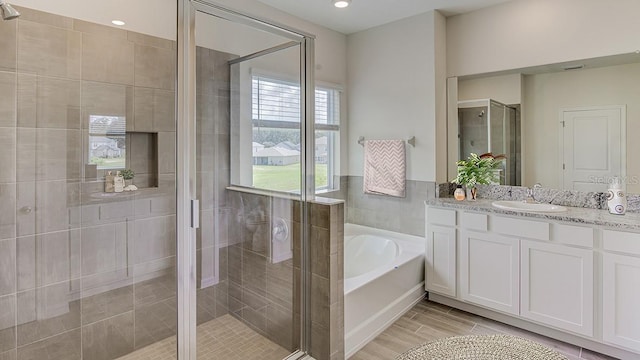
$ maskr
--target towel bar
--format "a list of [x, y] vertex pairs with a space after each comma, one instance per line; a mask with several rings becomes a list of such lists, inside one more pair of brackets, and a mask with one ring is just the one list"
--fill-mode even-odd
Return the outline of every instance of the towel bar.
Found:
[[[413, 136], [405, 141], [414, 148], [415, 146], [415, 140], [416, 142], [415, 136]], [[364, 136], [360, 136], [358, 139], [357, 143], [363, 146], [364, 144], [365, 139]]]

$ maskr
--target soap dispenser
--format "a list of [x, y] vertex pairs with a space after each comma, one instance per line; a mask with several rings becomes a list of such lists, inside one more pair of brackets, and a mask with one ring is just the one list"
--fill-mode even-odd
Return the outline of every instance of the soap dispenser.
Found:
[[114, 192], [118, 193], [124, 191], [124, 186], [125, 184], [123, 176], [122, 176], [120, 171], [117, 171], [115, 176], [114, 177]]
[[619, 178], [615, 177], [607, 193], [607, 203], [610, 214], [624, 215], [626, 211], [627, 203], [627, 199], [621, 185]]

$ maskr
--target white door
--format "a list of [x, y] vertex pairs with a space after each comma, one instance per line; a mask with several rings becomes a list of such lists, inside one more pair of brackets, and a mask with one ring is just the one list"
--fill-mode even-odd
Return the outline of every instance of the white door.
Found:
[[593, 319], [594, 315], [593, 292], [594, 271], [593, 264], [593, 250], [581, 249], [553, 244], [522, 240], [521, 245], [521, 316], [539, 322], [587, 336], [593, 336]]
[[626, 111], [625, 106], [612, 106], [606, 107], [561, 110], [561, 123], [563, 136], [561, 138], [562, 159], [561, 164], [562, 183], [565, 190], [591, 191], [606, 191], [610, 179], [615, 176], [624, 178], [626, 163]]
[[451, 227], [446, 227], [428, 224], [427, 229], [427, 238], [426, 257], [427, 261], [426, 272], [426, 290], [449, 296], [456, 297], [456, 229]]
[[460, 286], [461, 296], [463, 300], [487, 307], [496, 310], [517, 315], [519, 314], [519, 240], [494, 234], [471, 231], [460, 231]]

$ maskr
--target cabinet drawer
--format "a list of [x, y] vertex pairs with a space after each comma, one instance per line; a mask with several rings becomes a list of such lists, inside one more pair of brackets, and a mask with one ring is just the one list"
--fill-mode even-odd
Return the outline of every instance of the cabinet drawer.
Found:
[[636, 233], [625, 232], [609, 230], [603, 230], [603, 248], [606, 250], [621, 252], [637, 255], [640, 255], [640, 234]]
[[492, 218], [491, 230], [494, 232], [507, 235], [543, 240], [549, 240], [549, 236], [550, 232], [549, 227], [549, 223], [518, 219], [517, 219], [496, 216]]
[[462, 212], [461, 215], [460, 224], [463, 228], [470, 229], [474, 230], [487, 231], [487, 226], [488, 222], [486, 214], [470, 213], [466, 212]]
[[593, 248], [594, 244], [594, 235], [593, 228], [560, 224], [553, 224], [551, 228], [552, 241], [563, 244], [578, 246], [583, 247]]
[[448, 209], [442, 209], [429, 207], [427, 210], [427, 223], [433, 224], [437, 224], [451, 226], [456, 226], [456, 211]]

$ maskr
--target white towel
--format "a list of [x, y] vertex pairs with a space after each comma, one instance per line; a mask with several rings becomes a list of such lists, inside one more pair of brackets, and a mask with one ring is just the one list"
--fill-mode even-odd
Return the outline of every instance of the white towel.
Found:
[[405, 144], [404, 140], [366, 140], [364, 143], [364, 178], [363, 187], [364, 193], [388, 195], [399, 197], [405, 197], [406, 164], [405, 153]]

